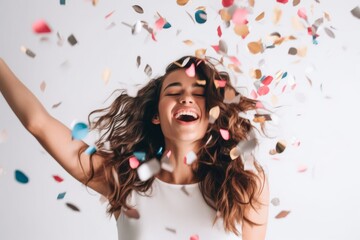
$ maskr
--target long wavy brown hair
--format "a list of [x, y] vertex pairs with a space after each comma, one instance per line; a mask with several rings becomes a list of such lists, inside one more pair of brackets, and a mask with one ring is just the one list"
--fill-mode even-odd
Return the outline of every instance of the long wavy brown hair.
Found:
[[[236, 226], [244, 220], [252, 224], [258, 225], [244, 216], [244, 209], [249, 206], [254, 207], [258, 201], [256, 197], [264, 186], [259, 186], [260, 178], [265, 174], [257, 174], [252, 171], [244, 170], [243, 160], [240, 156], [232, 160], [229, 153], [239, 142], [247, 140], [250, 132], [254, 127], [249, 120], [239, 116], [240, 112], [256, 109], [256, 101], [242, 96], [239, 101], [224, 103], [225, 92], [231, 90], [237, 97], [240, 93], [232, 86], [228, 73], [216, 70], [218, 62], [214, 64], [214, 59], [208, 57], [202, 58], [191, 56], [185, 56], [167, 66], [165, 75], [150, 80], [148, 84], [139, 90], [136, 97], [129, 96], [123, 89], [109, 107], [96, 110], [90, 113], [88, 119], [91, 128], [102, 131], [100, 139], [96, 143], [98, 154], [105, 158], [104, 168], [95, 173], [92, 161], [91, 162], [91, 172], [87, 184], [95, 177], [102, 176], [108, 182], [111, 192], [107, 197], [109, 201], [108, 213], [112, 214], [123, 207], [127, 209], [131, 208], [126, 201], [129, 195], [133, 191], [144, 193], [151, 187], [154, 177], [146, 181], [140, 181], [136, 169], [132, 169], [129, 164], [129, 158], [133, 156], [136, 151], [146, 152], [146, 158], [145, 162], [155, 157], [159, 159], [159, 151], [164, 145], [164, 137], [160, 127], [152, 123], [153, 116], [158, 113], [158, 103], [163, 81], [169, 73], [182, 68], [189, 68], [192, 63], [196, 65], [196, 74], [199, 80], [205, 80], [206, 106], [207, 111], [216, 106], [220, 106], [220, 116], [213, 124], [209, 124], [201, 145], [202, 146], [197, 153], [198, 161], [192, 165], [193, 171], [204, 199], [208, 205], [218, 212], [217, 216], [223, 218], [225, 231], [232, 231], [238, 236], [239, 232]], [[221, 136], [220, 129], [228, 129], [231, 138], [225, 141]], [[217, 85], [217, 80], [226, 81], [225, 88]], [[259, 164], [255, 163], [256, 171], [263, 173], [262, 169]]]

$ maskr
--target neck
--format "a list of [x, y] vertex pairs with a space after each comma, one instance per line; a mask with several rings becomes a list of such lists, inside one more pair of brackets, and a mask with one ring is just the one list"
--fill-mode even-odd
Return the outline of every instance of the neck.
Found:
[[182, 143], [174, 144], [166, 143], [164, 155], [169, 151], [171, 151], [171, 154], [169, 160], [174, 169], [172, 172], [167, 171], [162, 168], [160, 172], [157, 177], [166, 182], [176, 184], [188, 184], [196, 182], [194, 176], [191, 165], [185, 164], [184, 159], [189, 152], [192, 151], [197, 152], [198, 148], [197, 144], [192, 143], [180, 142]]

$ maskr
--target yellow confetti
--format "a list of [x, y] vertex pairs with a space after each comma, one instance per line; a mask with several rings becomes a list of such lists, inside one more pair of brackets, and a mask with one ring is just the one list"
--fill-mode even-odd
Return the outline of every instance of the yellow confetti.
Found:
[[111, 74], [111, 70], [108, 68], [106, 68], [103, 72], [102, 76], [102, 80], [103, 80], [105, 84], [107, 84], [110, 78]]
[[206, 80], [196, 80], [197, 84], [202, 85], [206, 85]]
[[186, 45], [191, 46], [194, 44], [192, 40], [185, 40], [183, 41]]
[[274, 16], [273, 17], [273, 22], [275, 25], [278, 24], [282, 16], [282, 11], [279, 7], [275, 7], [273, 11]]
[[195, 55], [198, 59], [199, 58], [203, 59], [204, 58], [206, 53], [206, 49], [198, 49], [196, 50], [195, 51]]

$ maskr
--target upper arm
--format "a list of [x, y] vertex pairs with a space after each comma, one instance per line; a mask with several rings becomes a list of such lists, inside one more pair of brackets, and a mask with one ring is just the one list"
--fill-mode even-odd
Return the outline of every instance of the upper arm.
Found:
[[[73, 140], [72, 141], [71, 130], [59, 121], [47, 114], [46, 114], [40, 118], [37, 118], [33, 123], [29, 125], [28, 129], [45, 149], [66, 171], [80, 182], [85, 183], [90, 175], [90, 155], [83, 152], [79, 155], [80, 149], [88, 147], [83, 141]], [[105, 182], [103, 177], [94, 177], [88, 184], [88, 186], [106, 197], [109, 190]], [[92, 157], [92, 160], [95, 172], [99, 170], [103, 167], [104, 159], [95, 153]]]
[[242, 231], [242, 236], [243, 240], [264, 240], [265, 238], [268, 219], [269, 203], [269, 190], [268, 181], [264, 173], [262, 173], [258, 182], [259, 190], [260, 190], [256, 196], [257, 201], [254, 202], [254, 208], [248, 206], [245, 210], [244, 214], [246, 218], [255, 223], [260, 225], [253, 225], [243, 220]]

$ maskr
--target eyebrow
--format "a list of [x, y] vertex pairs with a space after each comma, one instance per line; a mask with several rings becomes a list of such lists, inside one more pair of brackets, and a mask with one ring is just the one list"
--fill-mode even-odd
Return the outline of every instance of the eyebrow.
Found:
[[[164, 91], [169, 88], [172, 87], [180, 86], [181, 88], [182, 84], [179, 82], [175, 82], [171, 83], [164, 88]], [[191, 87], [198, 87], [205, 88], [205, 86], [203, 85], [197, 84], [199, 83], [195, 83], [191, 85], [193, 86]]]

